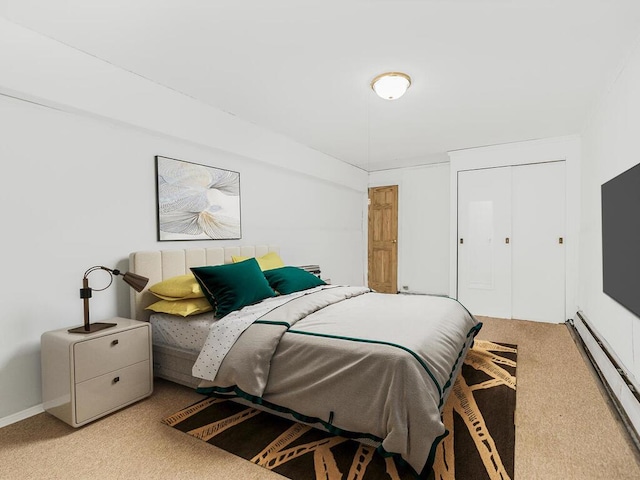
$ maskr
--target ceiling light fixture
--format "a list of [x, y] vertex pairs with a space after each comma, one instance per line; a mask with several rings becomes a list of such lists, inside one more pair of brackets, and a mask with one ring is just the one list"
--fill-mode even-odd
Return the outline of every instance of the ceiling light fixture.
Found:
[[377, 95], [386, 100], [394, 100], [400, 98], [407, 90], [411, 84], [411, 78], [407, 74], [399, 72], [388, 72], [379, 75], [374, 78], [371, 83], [371, 87]]

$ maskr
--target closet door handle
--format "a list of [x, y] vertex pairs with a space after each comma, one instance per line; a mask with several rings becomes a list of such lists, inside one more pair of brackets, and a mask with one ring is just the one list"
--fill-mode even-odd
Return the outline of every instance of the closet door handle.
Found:
[[505, 238], [505, 243], [508, 244], [510, 243], [510, 238], [508, 237]]
[[563, 244], [564, 242], [564, 241], [563, 237], [559, 237], [558, 242], [559, 244]]

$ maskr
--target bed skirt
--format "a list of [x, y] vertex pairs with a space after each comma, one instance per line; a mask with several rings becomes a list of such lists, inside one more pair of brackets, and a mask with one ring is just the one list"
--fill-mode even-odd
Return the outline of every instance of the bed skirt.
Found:
[[153, 344], [153, 366], [154, 376], [168, 380], [172, 382], [187, 386], [195, 389], [202, 380], [192, 376], [192, 367], [196, 360], [198, 353], [178, 348], [160, 344]]

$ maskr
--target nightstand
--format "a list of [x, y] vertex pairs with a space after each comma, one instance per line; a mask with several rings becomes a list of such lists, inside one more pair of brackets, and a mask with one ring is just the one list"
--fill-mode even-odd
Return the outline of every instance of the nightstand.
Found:
[[114, 327], [89, 334], [68, 333], [67, 328], [44, 333], [41, 338], [41, 349], [43, 404], [45, 410], [72, 426], [78, 427], [151, 395], [153, 386], [151, 327], [149, 323], [116, 317], [107, 321], [118, 324]]

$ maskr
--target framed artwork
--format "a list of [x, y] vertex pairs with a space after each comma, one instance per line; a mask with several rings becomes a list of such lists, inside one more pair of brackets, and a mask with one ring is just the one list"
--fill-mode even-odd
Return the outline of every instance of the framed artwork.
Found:
[[156, 155], [158, 237], [159, 241], [218, 239], [241, 239], [240, 188], [240, 173]]

